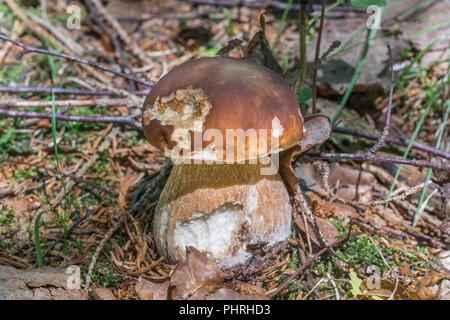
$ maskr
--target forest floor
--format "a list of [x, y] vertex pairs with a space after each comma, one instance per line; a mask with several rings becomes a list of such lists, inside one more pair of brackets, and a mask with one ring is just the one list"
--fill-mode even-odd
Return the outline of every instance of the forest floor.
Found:
[[[114, 123], [61, 121], [56, 115], [92, 117], [114, 116], [138, 120], [148, 86], [95, 68], [55, 57], [30, 52], [18, 59], [21, 47], [0, 40], [0, 110], [46, 113], [47, 119], [0, 116], [0, 265], [26, 270], [44, 266], [61, 269], [74, 265], [80, 267], [82, 284], [91, 280], [94, 298], [151, 299], [161, 292], [177, 267], [166, 262], [157, 252], [151, 234], [151, 215], [167, 177], [169, 161], [146, 141], [141, 131], [132, 126]], [[450, 299], [450, 233], [449, 206], [441, 196], [439, 185], [433, 183], [431, 169], [367, 161], [330, 162], [331, 171], [328, 183], [339, 197], [350, 200], [370, 201], [387, 198], [420, 184], [430, 182], [423, 191], [402, 200], [369, 207], [338, 203], [326, 196], [313, 166], [304, 158], [296, 163], [302, 189], [328, 241], [346, 238], [352, 220], [353, 227], [349, 238], [315, 260], [275, 298], [282, 299]], [[399, 8], [386, 7], [381, 29], [371, 42], [364, 28], [368, 14], [359, 11], [330, 9], [326, 14], [322, 47], [324, 52], [335, 39], [343, 43], [319, 68], [317, 111], [331, 117], [345, 105], [337, 126], [364, 133], [381, 134], [386, 120], [389, 74], [386, 44], [391, 42], [397, 71], [390, 136], [401, 141], [398, 145], [388, 143], [380, 155], [429, 160], [440, 158], [444, 162], [450, 160], [449, 117], [450, 106], [448, 38], [441, 43], [437, 34], [449, 34], [449, 24], [437, 22], [449, 12], [449, 5], [442, 1], [444, 8], [432, 7], [416, 11], [419, 1], [408, 1]], [[59, 51], [96, 62], [152, 83], [175, 66], [196, 57], [213, 56], [233, 38], [239, 38], [246, 44], [259, 29], [260, 9], [195, 5], [180, 1], [150, 1], [121, 7], [120, 1], [110, 1], [106, 7], [98, 7], [99, 1], [86, 1], [79, 5], [81, 16], [80, 28], [68, 29], [67, 1], [50, 1], [44, 13], [38, 1], [0, 1], [0, 34], [30, 46]], [[223, 273], [224, 287], [243, 294], [269, 295], [305, 263], [297, 231], [290, 239], [274, 248], [257, 250], [254, 261]], [[271, 9], [266, 14], [266, 36], [284, 72], [296, 76], [299, 66], [297, 11]], [[335, 132], [319, 151], [356, 153], [369, 150], [374, 142], [363, 137]], [[313, 61], [320, 12], [313, 11], [308, 32], [308, 61]], [[342, 100], [360, 62], [365, 45], [369, 51], [348, 101]], [[414, 141], [443, 151], [440, 157], [411, 146]], [[43, 90], [51, 87], [74, 90], [70, 92]], [[240, 50], [234, 49], [231, 55], [240, 56]]]

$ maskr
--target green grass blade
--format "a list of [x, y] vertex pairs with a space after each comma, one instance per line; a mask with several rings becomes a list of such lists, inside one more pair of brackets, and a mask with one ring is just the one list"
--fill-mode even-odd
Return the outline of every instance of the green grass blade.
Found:
[[37, 214], [35, 221], [34, 228], [34, 240], [35, 246], [36, 262], [38, 267], [41, 268], [43, 265], [43, 259], [41, 245], [39, 229], [40, 229], [40, 221], [42, 216], [45, 212], [46, 211], [41, 211], [41, 212]]
[[283, 11], [283, 13], [280, 22], [280, 26], [278, 30], [274, 41], [271, 47], [272, 50], [276, 47], [278, 43], [281, 36], [281, 34], [285, 27], [286, 23], [287, 17], [291, 9], [293, 2], [293, 0], [289, 0], [287, 4], [287, 5]]
[[[416, 212], [414, 216], [413, 223], [414, 228], [417, 224], [423, 211], [424, 210], [421, 210], [426, 197], [426, 193], [428, 188], [428, 183], [430, 180], [432, 176], [432, 170], [428, 169], [427, 173], [426, 180], [425, 179], [426, 184], [421, 193], [418, 204]], [[447, 109], [446, 110], [443, 121], [442, 122], [438, 130], [437, 135], [437, 139], [435, 147], [438, 148], [440, 147], [445, 131], [450, 114], [450, 101], [447, 101], [446, 105], [443, 107]], [[435, 157], [431, 158], [434, 160]]]
[[50, 69], [50, 72], [52, 83], [55, 84], [57, 76], [57, 70], [54, 58], [51, 56], [47, 56]]
[[[359, 79], [366, 62], [367, 55], [369, 51], [371, 45], [376, 36], [377, 30], [378, 29], [374, 28], [369, 31], [363, 50], [361, 58], [356, 67], [354, 73], [345, 93], [340, 103], [337, 111], [332, 120], [332, 124], [335, 125], [342, 113], [346, 105], [354, 87]], [[383, 10], [382, 12], [382, 8], [380, 14], [382, 17]]]
[[[416, 126], [412, 136], [403, 155], [404, 160], [408, 157], [414, 143], [419, 133], [422, 126], [432, 107], [435, 103], [439, 96], [439, 94], [449, 83], [450, 78], [448, 74], [439, 86], [438, 85], [431, 95], [432, 96], [431, 100], [427, 104], [426, 109], [422, 112], [421, 116]], [[399, 166], [394, 177], [394, 179], [390, 187], [388, 197], [390, 197], [394, 189], [399, 177], [402, 167], [403, 166]]]

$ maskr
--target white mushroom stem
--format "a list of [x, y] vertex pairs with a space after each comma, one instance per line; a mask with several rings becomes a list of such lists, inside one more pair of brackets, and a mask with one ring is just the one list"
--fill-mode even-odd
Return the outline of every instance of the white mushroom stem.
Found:
[[288, 192], [280, 175], [261, 175], [262, 164], [181, 164], [174, 167], [163, 191], [154, 216], [154, 233], [157, 246], [160, 252], [171, 261], [176, 261], [185, 256], [186, 246], [193, 246], [200, 250], [208, 253], [222, 264], [229, 266], [242, 262], [250, 256], [248, 249], [248, 244], [261, 244], [272, 245], [288, 238], [291, 231], [291, 207]]

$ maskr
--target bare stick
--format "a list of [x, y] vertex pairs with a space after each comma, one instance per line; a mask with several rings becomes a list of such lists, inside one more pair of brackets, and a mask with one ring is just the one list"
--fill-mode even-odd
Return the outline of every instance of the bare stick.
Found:
[[103, 33], [108, 34], [115, 51], [116, 56], [122, 68], [121, 69], [123, 72], [125, 67], [130, 70], [127, 58], [123, 55], [123, 51], [119, 41], [117, 32], [114, 30], [111, 32], [103, 21], [101, 17], [97, 12], [95, 7], [91, 0], [86, 0], [84, 1], [88, 8], [89, 12], [89, 16], [94, 23], [96, 23]]
[[268, 294], [268, 298], [271, 299], [275, 298], [281, 292], [286, 289], [291, 282], [302, 274], [309, 266], [321, 256], [329, 250], [345, 242], [350, 238], [354, 221], [352, 220], [350, 221], [349, 230], [347, 236], [344, 238], [337, 240], [330, 244], [326, 246], [319, 251], [306, 262], [296, 271], [283, 282], [277, 289], [272, 292]]
[[[320, 245], [324, 247], [328, 245], [323, 234], [320, 229], [318, 225], [314, 215], [311, 210], [304, 196], [299, 184], [297, 184], [296, 189], [293, 196], [294, 203], [301, 213], [306, 216], [307, 219], [313, 228]], [[308, 231], [307, 221], [304, 221], [305, 225], [305, 229], [307, 233], [307, 237], [309, 249], [310, 253], [312, 253], [312, 248], [310, 239]]]
[[[305, 153], [301, 155], [302, 158], [313, 159], [325, 160], [346, 161], [369, 161], [376, 162], [393, 163], [413, 166], [417, 167], [434, 168], [442, 170], [450, 170], [450, 165], [442, 164], [424, 160], [408, 159], [390, 157], [372, 156], [368, 156], [367, 153], [357, 153], [353, 154], [345, 153], [322, 153], [312, 152], [310, 153]], [[294, 161], [298, 161], [301, 157], [297, 157]]]
[[312, 81], [313, 85], [312, 106], [312, 112], [313, 114], [317, 113], [317, 69], [320, 57], [320, 51], [323, 28], [324, 21], [325, 11], [326, 0], [322, 0], [321, 7], [322, 5], [321, 11], [319, 29], [317, 39], [315, 55], [315, 59], [313, 69]]
[[[244, 7], [254, 9], [267, 9], [272, 8], [281, 10], [285, 9], [288, 5], [286, 2], [276, 1], [247, 1], [225, 0], [188, 0], [187, 2], [194, 4], [201, 5], [207, 5], [229, 7]], [[346, 6], [337, 7], [333, 10], [338, 11], [344, 11], [365, 12], [365, 10], [363, 9]], [[292, 10], [300, 10], [302, 4], [292, 4]], [[317, 11], [320, 10], [320, 5], [312, 5], [313, 10]]]
[[128, 34], [122, 27], [118, 21], [112, 16], [108, 12], [100, 0], [88, 0], [87, 3], [90, 9], [95, 11], [94, 14], [98, 14], [100, 17], [104, 18], [107, 24], [111, 26], [114, 31], [118, 36], [122, 42], [126, 44], [131, 53], [139, 59], [142, 64], [148, 65], [150, 62], [149, 58], [145, 55], [144, 51], [137, 45], [135, 41], [132, 40]]
[[[75, 95], [80, 96], [88, 95], [97, 96], [104, 96], [123, 95], [119, 92], [100, 91], [77, 89], [56, 88], [46, 87], [12, 87], [0, 86], [0, 93], [27, 94], [51, 94], [53, 89], [55, 94]], [[334, 127], [333, 132], [338, 134], [349, 135], [369, 140], [378, 141], [381, 136], [356, 129], [339, 127]], [[428, 153], [450, 160], [450, 153], [440, 150], [428, 145], [416, 142], [414, 142], [411, 148]], [[384, 140], [386, 144], [401, 146], [408, 146], [409, 141], [398, 138], [386, 136]], [[142, 90], [129, 93], [138, 96], [144, 96], [148, 94], [148, 90]]]
[[395, 84], [394, 77], [393, 61], [390, 44], [388, 46], [388, 50], [390, 70], [390, 86], [388, 102], [388, 108], [386, 116], [386, 122], [382, 134], [379, 139], [368, 152], [368, 156], [374, 156], [378, 151], [382, 149], [389, 134], [390, 130], [391, 120], [391, 116], [393, 105], [393, 96]]
[[55, 106], [62, 107], [97, 107], [95, 106], [114, 107], [123, 106], [132, 107], [141, 106], [143, 101], [135, 102], [130, 99], [122, 98], [120, 99], [100, 99], [78, 100], [66, 100], [46, 101], [32, 101], [22, 100], [0, 99], [0, 107], [5, 108], [12, 108], [35, 107], [50, 107], [54, 104]]
[[106, 243], [113, 235], [116, 231], [124, 222], [127, 216], [127, 215], [123, 214], [122, 213], [118, 219], [106, 233], [103, 237], [96, 250], [92, 258], [88, 268], [88, 272], [86, 276], [86, 280], [84, 286], [85, 290], [89, 290], [91, 282], [92, 273], [93, 273], [96, 262], [103, 248]]
[[[349, 128], [336, 127], [332, 130], [335, 133], [354, 136], [362, 138], [369, 140], [378, 141], [380, 138], [380, 136], [362, 131], [357, 130]], [[446, 152], [424, 144], [415, 142], [413, 145], [413, 149], [433, 154], [440, 157], [445, 158], [450, 160], [450, 153]], [[391, 137], [386, 137], [385, 142], [392, 145], [403, 146], [407, 146], [410, 141], [403, 141], [402, 139]]]
[[330, 172], [330, 168], [328, 163], [318, 160], [313, 163], [314, 167], [319, 173], [321, 176], [321, 183], [327, 194], [332, 200], [338, 201], [342, 203], [350, 205], [363, 206], [373, 206], [386, 204], [397, 201], [402, 201], [406, 199], [406, 198], [419, 192], [424, 188], [427, 183], [423, 183], [416, 186], [410, 188], [402, 193], [386, 199], [370, 201], [361, 201], [344, 199], [336, 195], [332, 190], [328, 183], [328, 180]]
[[[450, 165], [441, 163], [437, 163], [423, 160], [408, 159], [376, 156], [370, 157], [365, 153], [347, 154], [349, 153], [305, 153], [300, 156], [309, 159], [333, 160], [338, 161], [365, 161], [378, 162], [393, 163], [443, 170], [450, 170]], [[139, 131], [143, 130], [140, 122], [135, 119], [140, 117], [140, 114], [135, 117], [127, 116], [77, 116], [58, 114], [57, 113], [56, 120], [63, 121], [88, 122], [93, 123], [97, 122], [102, 123], [110, 123], [130, 126]], [[51, 114], [43, 112], [33, 112], [6, 110], [0, 108], [0, 116], [12, 118], [30, 118], [51, 119]], [[436, 153], [431, 147], [430, 153]], [[301, 158], [297, 156], [294, 161], [297, 161]]]
[[[93, 96], [113, 96], [118, 94], [114, 92], [104, 91], [99, 91], [80, 89], [70, 89], [55, 87], [39, 87], [17, 86], [12, 87], [4, 86], [0, 86], [0, 93], [21, 94], [51, 94], [53, 91], [55, 95], [62, 95]], [[138, 90], [130, 93], [140, 96], [145, 96], [148, 92], [148, 90]]]
[[[132, 127], [142, 132], [142, 127], [141, 123], [137, 121], [134, 117], [128, 116], [79, 116], [60, 114], [56, 114], [56, 120], [61, 121], [88, 122], [86, 123], [111, 123], [131, 126]], [[15, 118], [28, 118], [47, 119], [51, 119], [52, 117], [51, 113], [39, 112], [16, 111], [10, 110], [0, 109], [0, 116], [4, 117]]]
[[75, 62], [93, 67], [98, 69], [124, 78], [135, 82], [148, 87], [152, 87], [153, 83], [148, 81], [143, 80], [112, 69], [94, 62], [81, 58], [74, 57], [70, 55], [47, 50], [34, 47], [26, 45], [18, 41], [11, 39], [4, 35], [0, 34], [0, 40], [12, 43], [13, 44], [22, 48], [23, 51], [17, 55], [17, 59], [21, 59], [25, 55], [31, 53], [37, 53], [56, 57], [65, 59], [69, 61]]

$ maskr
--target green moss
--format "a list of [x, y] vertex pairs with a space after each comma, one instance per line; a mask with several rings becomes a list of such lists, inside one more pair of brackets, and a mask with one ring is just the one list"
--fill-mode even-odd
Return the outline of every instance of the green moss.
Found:
[[0, 155], [6, 159], [7, 159], [16, 155], [22, 155], [32, 153], [29, 147], [30, 135], [27, 133], [19, 133], [14, 129], [21, 125], [21, 119], [0, 119]]
[[299, 258], [297, 250], [294, 250], [290, 258], [289, 259], [287, 264], [290, 269], [292, 269], [296, 270], [299, 266]]
[[0, 227], [5, 226], [9, 226], [13, 223], [15, 215], [15, 213], [13, 210], [2, 207], [0, 207]]
[[19, 64], [15, 65], [3, 65], [0, 69], [0, 84], [5, 85], [9, 85], [9, 83], [14, 82], [18, 82], [20, 81], [20, 77], [23, 75], [26, 70], [27, 62], [26, 60], [22, 60]]
[[22, 169], [19, 169], [15, 170], [14, 177], [16, 183], [18, 184], [29, 178], [35, 177], [38, 175], [37, 168], [32, 166]]
[[[92, 283], [106, 288], [117, 287], [120, 283], [122, 279], [121, 275], [115, 272], [114, 266], [108, 260], [105, 255], [100, 255], [97, 261], [96, 266], [92, 274]], [[82, 277], [85, 278], [88, 270], [88, 266], [87, 265], [82, 268]], [[104, 253], [111, 250], [111, 246], [108, 242], [103, 249]], [[91, 253], [89, 260], [93, 257]]]
[[0, 249], [5, 250], [11, 248], [12, 246], [11, 240], [9, 235], [5, 232], [4, 232], [3, 228], [9, 227], [14, 221], [15, 217], [15, 213], [14, 211], [9, 209], [2, 206], [0, 206]]
[[347, 236], [348, 231], [346, 230], [344, 226], [344, 222], [341, 220], [336, 218], [333, 218], [329, 219], [330, 223], [335, 227], [339, 234], [339, 237], [343, 237]]
[[[83, 138], [85, 137], [87, 131], [99, 131], [103, 130], [106, 126], [106, 124], [100, 123], [75, 122], [74, 122], [58, 122], [58, 127], [63, 125], [66, 129], [64, 136], [64, 141], [70, 141], [74, 139]], [[93, 108], [80, 108], [71, 110], [70, 115], [81, 116], [93, 116], [105, 114], [106, 110], [100, 106]]]
[[362, 235], [364, 236], [353, 237], [349, 239], [345, 246], [336, 250], [337, 256], [352, 267], [359, 267], [366, 268], [367, 266], [374, 265], [378, 266], [382, 271], [387, 269], [381, 257], [376, 248], [368, 236]]

